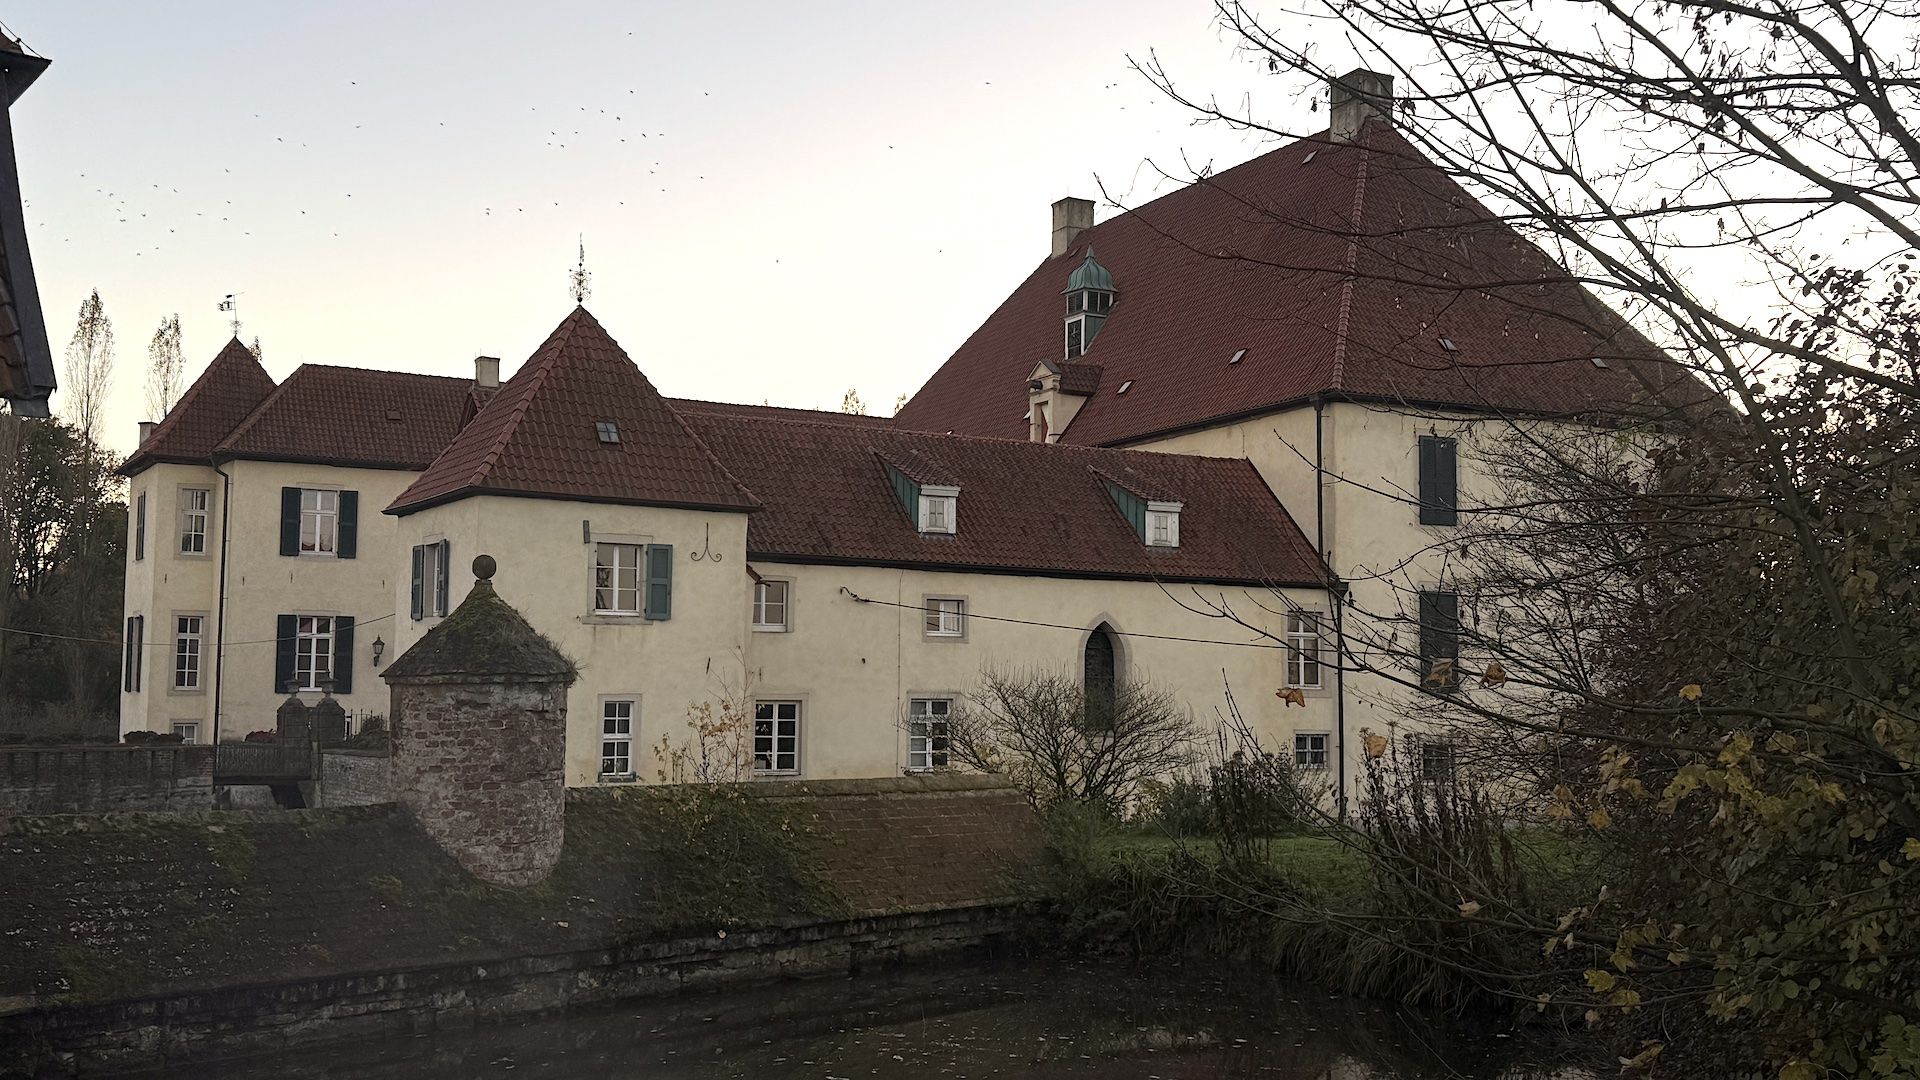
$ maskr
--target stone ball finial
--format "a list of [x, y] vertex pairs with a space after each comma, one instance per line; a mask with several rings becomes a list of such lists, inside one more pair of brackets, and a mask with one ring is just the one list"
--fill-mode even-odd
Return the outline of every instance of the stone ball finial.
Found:
[[493, 577], [497, 569], [497, 562], [491, 555], [483, 554], [478, 556], [473, 559], [472, 568], [477, 580], [488, 581]]

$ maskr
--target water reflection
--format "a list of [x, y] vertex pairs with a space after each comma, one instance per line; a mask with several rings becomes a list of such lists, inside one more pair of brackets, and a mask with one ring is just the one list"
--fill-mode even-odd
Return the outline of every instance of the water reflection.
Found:
[[1332, 998], [1303, 987], [1236, 971], [1124, 967], [1050, 962], [908, 971], [649, 1000], [508, 1025], [458, 1030], [193, 1069], [198, 1075], [239, 1078], [582, 1078], [645, 1077], [655, 1080], [838, 1078], [873, 1080], [1102, 1078], [1106, 1080], [1190, 1080], [1245, 1077], [1266, 1080], [1382, 1080], [1389, 1078], [1513, 1078], [1551, 1075], [1504, 1038], [1465, 1036], [1448, 1023], [1389, 1005]]

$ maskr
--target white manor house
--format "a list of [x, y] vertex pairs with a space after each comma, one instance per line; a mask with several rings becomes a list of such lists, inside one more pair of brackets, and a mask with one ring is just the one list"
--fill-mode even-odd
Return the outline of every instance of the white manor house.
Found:
[[1357, 765], [1359, 729], [1387, 727], [1408, 690], [1351, 670], [1392, 639], [1415, 674], [1457, 654], [1460, 604], [1432, 550], [1472, 507], [1478, 422], [1494, 416], [1574, 420], [1615, 409], [1681, 377], [1645, 340], [1409, 146], [1384, 119], [1388, 80], [1359, 71], [1344, 81], [1372, 92], [1337, 94], [1330, 128], [1095, 225], [1091, 201], [1055, 203], [1050, 253], [893, 419], [664, 398], [588, 310], [576, 308], [509, 378], [482, 356], [471, 380], [305, 364], [277, 384], [237, 339], [226, 346], [126, 462], [130, 515], [121, 727], [214, 742], [268, 727], [285, 694], [330, 691], [349, 711], [385, 711], [381, 671], [471, 589], [473, 556], [494, 555], [497, 591], [580, 666], [569, 700], [568, 783], [653, 780], [659, 740], [683, 741], [690, 708], [730, 699], [752, 715], [754, 772], [811, 779], [873, 777], [945, 766], [944, 718], [990, 668], [1068, 672], [1094, 690], [1125, 678], [1173, 690], [1205, 727], [1234, 699], [1263, 742], [1344, 790]]

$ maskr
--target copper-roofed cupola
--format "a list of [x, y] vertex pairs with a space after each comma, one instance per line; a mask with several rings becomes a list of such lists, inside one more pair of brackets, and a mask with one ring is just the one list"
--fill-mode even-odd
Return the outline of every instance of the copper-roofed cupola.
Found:
[[1115, 299], [1115, 289], [1113, 275], [1095, 259], [1093, 248], [1089, 245], [1084, 260], [1071, 274], [1064, 292], [1067, 299], [1067, 311], [1065, 327], [1065, 359], [1072, 360], [1085, 354], [1111, 310]]

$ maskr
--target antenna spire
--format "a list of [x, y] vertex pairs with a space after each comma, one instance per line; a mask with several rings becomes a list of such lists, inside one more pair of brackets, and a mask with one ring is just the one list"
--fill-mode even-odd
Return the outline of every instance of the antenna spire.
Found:
[[579, 240], [578, 264], [570, 273], [570, 292], [577, 305], [583, 305], [590, 293], [590, 284], [591, 274], [585, 269], [584, 239], [582, 234]]
[[229, 313], [232, 336], [238, 338], [240, 334], [241, 324], [237, 311], [237, 294], [227, 294], [218, 306], [218, 310]]

